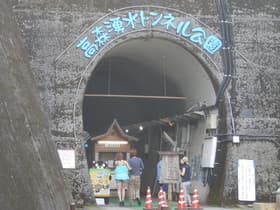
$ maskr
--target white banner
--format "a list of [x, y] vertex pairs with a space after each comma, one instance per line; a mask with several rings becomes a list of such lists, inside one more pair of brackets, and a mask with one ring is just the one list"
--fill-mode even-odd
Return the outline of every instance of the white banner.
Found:
[[238, 162], [238, 200], [243, 201], [254, 201], [256, 200], [255, 183], [255, 165], [254, 160], [239, 159]]
[[75, 151], [73, 150], [58, 150], [58, 152], [62, 165], [63, 168], [70, 169], [75, 169]]

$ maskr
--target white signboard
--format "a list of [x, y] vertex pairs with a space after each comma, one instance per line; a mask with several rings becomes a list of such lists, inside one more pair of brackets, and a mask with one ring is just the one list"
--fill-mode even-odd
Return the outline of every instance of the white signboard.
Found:
[[239, 136], [233, 136], [233, 143], [239, 143], [240, 141], [240, 140]]
[[73, 150], [58, 150], [58, 152], [62, 165], [63, 168], [70, 169], [75, 169], [75, 151]]
[[100, 206], [106, 205], [105, 204], [104, 198], [96, 198], [96, 203], [99, 207]]
[[254, 201], [256, 200], [255, 183], [255, 167], [254, 160], [239, 159], [238, 162], [238, 200], [243, 201]]

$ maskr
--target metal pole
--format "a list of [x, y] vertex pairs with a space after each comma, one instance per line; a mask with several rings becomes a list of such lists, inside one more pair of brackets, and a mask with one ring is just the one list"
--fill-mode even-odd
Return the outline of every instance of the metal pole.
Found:
[[86, 97], [112, 97], [129, 98], [142, 98], [159, 99], [163, 99], [180, 100], [186, 100], [186, 97], [169, 96], [159, 96], [143, 95], [117, 95], [113, 94], [115, 95], [109, 94], [85, 94]]

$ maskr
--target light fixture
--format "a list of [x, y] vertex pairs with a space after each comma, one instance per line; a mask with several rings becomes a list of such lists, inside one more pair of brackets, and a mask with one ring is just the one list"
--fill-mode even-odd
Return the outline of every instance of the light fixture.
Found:
[[141, 131], [143, 130], [143, 126], [141, 124], [139, 127], [140, 132]]
[[128, 133], [130, 131], [127, 129], [125, 129], [125, 132]]
[[99, 144], [128, 144], [128, 142], [126, 141], [101, 141], [103, 140], [96, 142]]

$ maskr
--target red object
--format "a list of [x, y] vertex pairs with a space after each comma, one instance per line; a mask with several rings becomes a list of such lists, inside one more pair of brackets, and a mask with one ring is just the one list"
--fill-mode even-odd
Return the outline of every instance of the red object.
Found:
[[180, 190], [178, 202], [177, 207], [178, 210], [185, 210], [186, 208], [186, 202], [184, 196], [184, 192], [182, 188]]
[[160, 210], [163, 206], [166, 206], [166, 203], [164, 193], [162, 187], [160, 187], [160, 190], [158, 194], [158, 208], [156, 209]]
[[151, 193], [149, 185], [147, 188], [146, 199], [145, 204], [145, 208], [143, 209], [153, 209], [152, 199], [151, 198]]
[[192, 197], [192, 201], [191, 208], [195, 209], [198, 208], [199, 208], [199, 201], [198, 190], [196, 189], [194, 189]]

